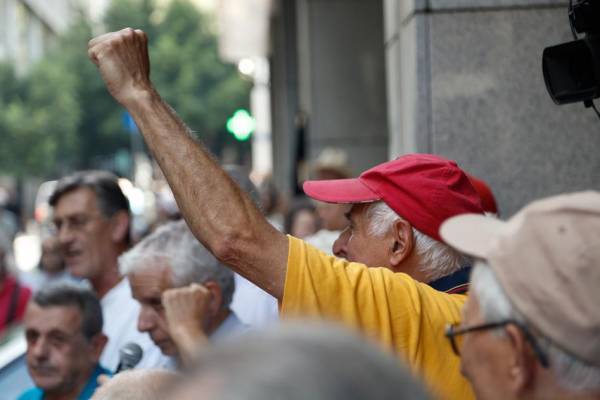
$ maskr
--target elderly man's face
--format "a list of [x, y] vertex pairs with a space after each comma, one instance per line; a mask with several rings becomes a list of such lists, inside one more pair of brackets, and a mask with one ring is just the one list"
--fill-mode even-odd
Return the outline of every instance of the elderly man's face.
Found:
[[333, 251], [336, 256], [341, 257], [353, 262], [359, 262], [365, 264], [370, 267], [389, 267], [389, 247], [383, 239], [370, 234], [369, 229], [369, 223], [366, 212], [368, 208], [369, 204], [355, 204], [346, 215], [349, 221], [349, 225], [340, 235], [333, 246]]
[[[471, 382], [477, 398], [485, 400], [504, 399], [510, 399], [510, 365], [508, 348], [505, 343], [508, 339], [495, 335], [493, 330], [484, 330], [467, 333], [458, 338], [461, 356], [461, 370], [464, 376]], [[481, 314], [477, 297], [472, 291], [463, 309], [463, 320], [462, 325], [466, 327], [475, 326], [485, 323]]]
[[138, 319], [138, 330], [149, 334], [153, 341], [161, 350], [163, 354], [170, 356], [177, 355], [177, 348], [170, 336], [164, 308], [162, 304], [162, 293], [173, 287], [172, 282], [170, 269], [165, 262], [154, 261], [145, 265], [142, 269], [128, 274], [133, 296], [141, 305], [140, 313]]
[[81, 313], [76, 306], [56, 306], [42, 307], [33, 302], [28, 305], [24, 318], [25, 333], [27, 342], [27, 348], [26, 359], [29, 372], [36, 385], [48, 393], [68, 393], [82, 387], [88, 379], [90, 374], [98, 360], [104, 343], [100, 346], [96, 340], [89, 341], [83, 334], [81, 325], [82, 321]]
[[70, 273], [78, 277], [94, 280], [102, 275], [104, 262], [106, 255], [111, 253], [110, 248], [116, 245], [113, 235], [111, 221], [101, 214], [95, 193], [90, 188], [80, 188], [66, 193], [59, 198], [54, 210], [54, 223], [57, 230], [57, 234], [63, 253], [65, 263]]

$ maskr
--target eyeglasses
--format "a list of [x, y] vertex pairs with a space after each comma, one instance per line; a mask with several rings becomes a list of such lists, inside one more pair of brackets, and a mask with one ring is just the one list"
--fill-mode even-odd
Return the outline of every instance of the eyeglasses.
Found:
[[91, 221], [102, 218], [100, 215], [75, 214], [61, 219], [60, 218], [56, 218], [51, 225], [51, 228], [54, 234], [58, 234], [62, 227], [75, 231], [82, 231]]
[[541, 365], [546, 369], [549, 365], [547, 355], [542, 350], [534, 337], [528, 329], [522, 324], [514, 320], [508, 319], [506, 320], [465, 327], [460, 327], [460, 324], [451, 324], [447, 326], [445, 333], [446, 338], [449, 340], [454, 353], [458, 356], [460, 356], [460, 350], [457, 341], [457, 337], [467, 333], [493, 329], [501, 328], [509, 324], [512, 324], [518, 327], [523, 333], [526, 339], [530, 344]]

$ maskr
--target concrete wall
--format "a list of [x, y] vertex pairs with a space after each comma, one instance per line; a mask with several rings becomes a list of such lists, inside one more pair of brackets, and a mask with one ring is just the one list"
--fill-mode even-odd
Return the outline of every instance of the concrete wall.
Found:
[[387, 120], [385, 86], [385, 63], [383, 42], [383, 10], [381, 1], [347, 0], [298, 0], [298, 25], [300, 80], [300, 106], [308, 115], [308, 146], [309, 156], [314, 159], [324, 147], [340, 147], [348, 152], [355, 173], [387, 159]]
[[296, 129], [295, 118], [298, 108], [297, 52], [296, 45], [296, 0], [277, 0], [277, 11], [271, 23], [271, 44], [272, 48], [271, 65], [272, 138], [273, 156], [273, 170], [274, 180], [278, 188], [285, 193], [291, 193], [294, 173], [293, 166], [296, 149]]
[[354, 172], [358, 173], [373, 165], [386, 160], [388, 141], [385, 63], [383, 40], [383, 9], [381, 0], [279, 0], [271, 26], [272, 40], [272, 75], [274, 170], [277, 182], [286, 192], [291, 186], [289, 180], [293, 179], [294, 159], [302, 146], [299, 126], [304, 126], [305, 160], [315, 159], [324, 147], [341, 148], [347, 152]]
[[502, 212], [506, 217], [534, 199], [562, 192], [600, 187], [600, 122], [591, 110], [587, 110], [580, 104], [556, 107], [546, 92], [541, 69], [541, 54], [544, 47], [571, 39], [566, 10], [567, 1], [547, 0], [387, 0], [385, 4], [385, 36], [388, 82], [388, 107], [390, 131], [389, 157], [408, 152], [434, 152], [455, 160], [467, 170], [489, 182], [496, 194]]

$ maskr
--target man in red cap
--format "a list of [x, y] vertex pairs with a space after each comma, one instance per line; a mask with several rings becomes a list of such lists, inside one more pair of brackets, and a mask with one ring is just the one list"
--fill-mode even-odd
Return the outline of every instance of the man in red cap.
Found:
[[[369, 268], [364, 264], [329, 256], [298, 239], [284, 235], [271, 226], [251, 200], [231, 179], [208, 152], [194, 140], [189, 130], [157, 93], [150, 80], [146, 35], [141, 31], [128, 28], [100, 36], [90, 41], [88, 52], [91, 59], [97, 66], [111, 95], [131, 113], [165, 174], [187, 223], [198, 239], [221, 261], [278, 299], [284, 316], [328, 318], [355, 327], [395, 352], [417, 372], [441, 399], [472, 399], [473, 394], [468, 383], [460, 374], [459, 360], [443, 336], [445, 325], [460, 322], [460, 310], [467, 296], [440, 292], [404, 273], [395, 273], [387, 268]], [[395, 266], [409, 273], [432, 279], [421, 267], [428, 263], [417, 260], [413, 227], [438, 242], [438, 228], [445, 218], [464, 213], [482, 213], [480, 201], [466, 175], [452, 162], [432, 155], [409, 155], [364, 172], [357, 180], [343, 181], [343, 189], [324, 190], [326, 183], [307, 184], [307, 193], [326, 192], [328, 201], [357, 202], [350, 214], [351, 227], [337, 244], [347, 257], [376, 265]], [[366, 204], [381, 201], [388, 205], [401, 219], [396, 218], [381, 236], [370, 235]]]
[[395, 272], [404, 272], [420, 282], [426, 282], [436, 289], [451, 293], [465, 293], [468, 285], [468, 261], [459, 253], [442, 242], [438, 233], [441, 224], [446, 218], [465, 213], [482, 213], [481, 202], [468, 177], [454, 162], [430, 154], [408, 154], [365, 171], [357, 179], [345, 179], [309, 181], [304, 184], [304, 191], [311, 197], [324, 202], [350, 204], [351, 208], [347, 214], [350, 224], [334, 244], [333, 251], [336, 256], [372, 267], [387, 267]]

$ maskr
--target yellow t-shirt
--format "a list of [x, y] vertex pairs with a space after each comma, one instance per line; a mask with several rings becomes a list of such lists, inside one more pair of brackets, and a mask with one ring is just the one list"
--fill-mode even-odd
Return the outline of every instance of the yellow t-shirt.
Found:
[[444, 332], [446, 324], [460, 322], [460, 310], [466, 299], [465, 295], [452, 295], [440, 292], [414, 280], [406, 274], [393, 272], [384, 268], [368, 268], [362, 264], [349, 262], [323, 253], [302, 241], [289, 236], [289, 250], [286, 279], [281, 309], [282, 317], [324, 317], [359, 329], [401, 356], [424, 380], [436, 395], [444, 399], [473, 399], [474, 395], [469, 384], [461, 374], [459, 368], [460, 360], [453, 352]]

